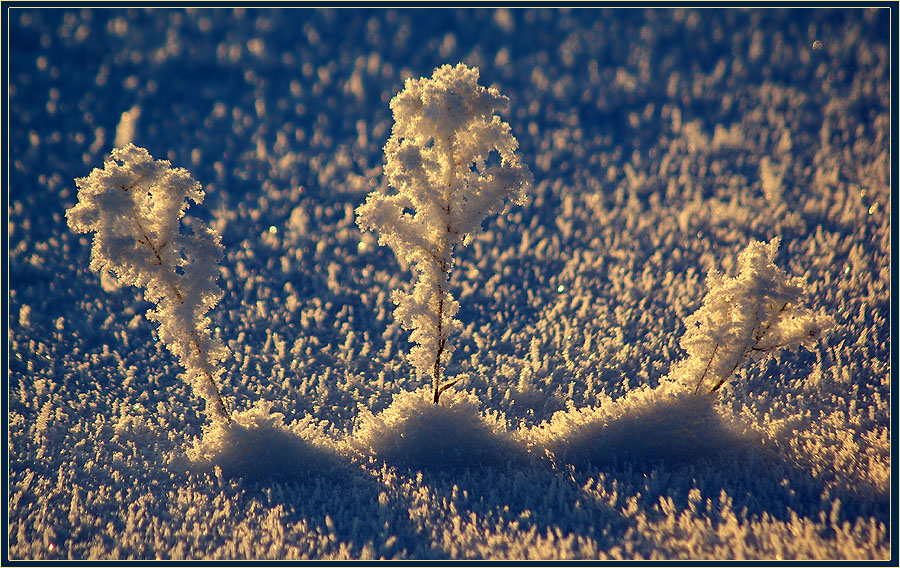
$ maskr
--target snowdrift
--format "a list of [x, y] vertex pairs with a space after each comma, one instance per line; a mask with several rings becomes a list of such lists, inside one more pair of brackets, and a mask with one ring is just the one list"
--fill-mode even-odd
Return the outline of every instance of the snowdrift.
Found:
[[735, 449], [751, 449], [759, 440], [759, 435], [723, 417], [715, 408], [715, 398], [705, 394], [696, 394], [675, 383], [664, 382], [657, 388], [641, 387], [616, 400], [608, 398], [595, 407], [576, 408], [570, 404], [566, 410], [556, 412], [551, 419], [523, 433], [531, 452], [545, 457], [555, 464], [569, 464], [577, 466], [598, 466], [623, 463], [659, 463], [675, 465], [692, 462]]
[[187, 460], [175, 460], [187, 465], [190, 470], [210, 473], [228, 478], [236, 477], [251, 481], [265, 479], [289, 479], [305, 472], [329, 470], [339, 464], [339, 455], [335, 448], [321, 432], [310, 417], [286, 424], [282, 413], [271, 411], [271, 403], [262, 402], [247, 410], [234, 413], [232, 423], [215, 423], [204, 428], [203, 434], [186, 453]]
[[498, 414], [485, 414], [480, 411], [480, 403], [473, 394], [451, 389], [445, 392], [441, 405], [432, 404], [428, 387], [397, 394], [388, 408], [376, 415], [362, 408], [349, 444], [361, 452], [372, 455], [387, 463], [427, 469], [462, 469], [475, 466], [498, 465], [521, 461], [525, 458], [525, 451], [509, 432], [505, 420]]

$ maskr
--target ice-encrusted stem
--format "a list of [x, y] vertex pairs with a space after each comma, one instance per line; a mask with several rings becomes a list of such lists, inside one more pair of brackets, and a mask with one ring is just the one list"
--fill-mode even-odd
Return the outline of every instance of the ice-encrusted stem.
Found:
[[708, 381], [713, 382], [706, 392], [714, 393], [724, 385], [744, 360], [765, 357], [781, 349], [804, 345], [809, 347], [834, 324], [833, 318], [799, 307], [806, 291], [804, 278], [792, 277], [774, 265], [774, 258], [781, 240], [777, 238], [768, 243], [752, 241], [738, 257], [739, 274], [729, 279], [714, 269], [710, 271], [707, 281], [709, 289], [700, 308], [685, 320], [687, 331], [680, 342], [689, 357], [675, 366], [676, 372], [698, 393]]
[[185, 169], [171, 167], [168, 161], [154, 160], [146, 150], [130, 144], [113, 151], [103, 168], [95, 168], [88, 177], [77, 179], [78, 203], [66, 212], [69, 227], [77, 233], [94, 233], [91, 249], [91, 269], [100, 272], [112, 272], [124, 283], [145, 288], [145, 298], [157, 306], [146, 315], [159, 323], [158, 337], [184, 366], [196, 393], [206, 400], [210, 411], [219, 422], [232, 423], [216, 378], [223, 371], [215, 365], [226, 357], [226, 348], [209, 330], [205, 315], [223, 295], [217, 283], [219, 259], [224, 255], [219, 237], [211, 227], [195, 218], [192, 234], [181, 234], [180, 223], [188, 200], [200, 203], [204, 195], [199, 185]]
[[[214, 410], [217, 416], [230, 424], [232, 420], [230, 413], [225, 404], [219, 387], [213, 376], [208, 354], [199, 344], [197, 327], [193, 326], [189, 333], [191, 346], [200, 361], [201, 361], [199, 371], [204, 380], [215, 395], [214, 400]], [[143, 237], [136, 242], [148, 245], [156, 259], [164, 279], [174, 297], [178, 300], [180, 304], [184, 304], [184, 295], [175, 283], [168, 277], [169, 273], [175, 273], [174, 267], [167, 266], [159, 251], [169, 243], [165, 242], [157, 248], [142, 226], [136, 213], [132, 213], [133, 218]]]
[[495, 89], [478, 86], [479, 70], [460, 64], [439, 67], [431, 78], [410, 79], [390, 104], [395, 122], [386, 145], [384, 170], [388, 183], [397, 193], [374, 190], [357, 209], [357, 223], [361, 229], [378, 231], [379, 244], [391, 246], [397, 255], [412, 265], [416, 279], [412, 292], [394, 290], [395, 317], [409, 333], [414, 346], [407, 358], [422, 379], [432, 382], [431, 399], [438, 404], [442, 393], [456, 384], [458, 379], [444, 383], [442, 375], [454, 347], [448, 338], [461, 325], [454, 317], [460, 307], [449, 291], [449, 277], [455, 245], [467, 243], [487, 216], [500, 211], [508, 199], [520, 204], [525, 204], [525, 192], [533, 178], [516, 153], [518, 145], [509, 128], [495, 113], [505, 107], [508, 100]]
[[452, 253], [453, 245], [451, 238], [454, 234], [451, 211], [450, 194], [456, 177], [455, 173], [456, 165], [453, 153], [453, 138], [451, 134], [440, 146], [440, 151], [444, 158], [445, 170], [445, 178], [442, 209], [446, 214], [445, 226], [446, 234], [439, 252], [436, 256], [440, 275], [437, 280], [436, 294], [437, 298], [436, 337], [437, 343], [433, 371], [433, 403], [438, 405], [441, 394], [448, 388], [452, 387], [457, 381], [442, 386], [441, 375], [441, 358], [447, 343], [448, 335], [443, 324], [445, 296], [449, 292], [444, 290], [444, 282], [449, 283], [449, 265], [452, 260]]

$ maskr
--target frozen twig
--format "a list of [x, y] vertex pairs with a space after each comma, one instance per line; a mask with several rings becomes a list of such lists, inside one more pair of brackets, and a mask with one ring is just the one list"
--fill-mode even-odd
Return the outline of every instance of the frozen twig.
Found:
[[91, 252], [91, 269], [100, 272], [112, 272], [124, 283], [145, 288], [147, 299], [156, 304], [156, 309], [148, 312], [148, 317], [160, 323], [159, 338], [182, 363], [196, 392], [205, 399], [218, 420], [231, 423], [230, 414], [224, 403], [217, 380], [223, 371], [215, 366], [225, 358], [226, 347], [209, 332], [206, 314], [221, 298], [222, 292], [217, 284], [219, 259], [224, 255], [218, 234], [205, 223], [194, 221], [192, 235], [183, 235], [179, 227], [188, 199], [199, 204], [204, 195], [199, 185], [185, 169], [172, 168], [168, 161], [155, 161], [145, 149], [130, 145], [114, 150], [102, 169], [94, 169], [88, 177], [77, 179], [78, 203], [67, 212], [68, 223], [73, 232], [94, 234]]
[[803, 278], [791, 277], [773, 264], [781, 240], [777, 238], [768, 243], [752, 241], [738, 258], [739, 274], [729, 279], [714, 269], [708, 275], [708, 291], [701, 307], [685, 321], [687, 330], [681, 341], [682, 347], [689, 356], [676, 367], [676, 374], [694, 386], [697, 393], [706, 385], [709, 393], [719, 390], [746, 358], [756, 359], [765, 357], [778, 350], [803, 345], [809, 347], [834, 324], [833, 318], [799, 307], [805, 294], [805, 282]]
[[407, 80], [404, 88], [390, 103], [395, 121], [390, 138], [385, 146], [385, 173], [395, 195], [374, 191], [357, 210], [357, 222], [361, 228], [378, 231], [380, 244], [392, 246], [396, 254], [414, 266], [417, 278], [411, 293], [396, 291], [391, 296], [396, 305], [395, 316], [410, 333], [415, 344], [408, 359], [423, 377], [430, 375], [433, 386], [433, 401], [438, 404], [441, 393], [457, 382], [442, 383], [442, 369], [454, 349], [447, 339], [460, 326], [455, 317], [459, 307], [449, 291], [449, 277], [455, 245], [466, 243], [481, 226], [486, 217], [501, 210], [507, 199], [524, 205], [526, 188], [532, 183], [531, 173], [516, 154], [518, 145], [509, 128], [495, 113], [505, 108], [508, 100], [495, 89], [478, 86], [478, 69], [459, 64], [437, 68], [432, 77]]

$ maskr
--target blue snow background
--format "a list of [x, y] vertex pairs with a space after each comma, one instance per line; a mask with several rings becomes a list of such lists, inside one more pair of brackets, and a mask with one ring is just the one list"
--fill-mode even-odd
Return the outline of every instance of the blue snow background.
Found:
[[[891, 13], [886, 9], [713, 10], [627, 9], [122, 9], [22, 8], [6, 6], [8, 63], [8, 244], [7, 533], [10, 559], [639, 558], [888, 559], [892, 553], [891, 497]], [[480, 69], [482, 85], [496, 87], [512, 101], [505, 115], [536, 180], [528, 204], [491, 218], [469, 247], [459, 250], [452, 278], [463, 324], [447, 376], [466, 375], [444, 414], [424, 404], [427, 394], [405, 359], [408, 335], [393, 321], [390, 291], [410, 284], [411, 271], [355, 224], [353, 209], [383, 183], [381, 150], [393, 124], [388, 104], [406, 80], [461, 61]], [[191, 171], [207, 198], [187, 212], [218, 229], [227, 253], [221, 267], [224, 297], [209, 317], [230, 351], [222, 392], [256, 438], [204, 439], [205, 412], [148, 320], [141, 292], [89, 271], [89, 238], [68, 231], [64, 211], [76, 202], [74, 180], [101, 166], [118, 138]], [[836, 317], [837, 327], [816, 346], [743, 367], [709, 404], [666, 398], [654, 389], [682, 356], [683, 320], [701, 305], [709, 268], [733, 272], [737, 255], [750, 240], [782, 239], [777, 265], [808, 280], [808, 305]]]

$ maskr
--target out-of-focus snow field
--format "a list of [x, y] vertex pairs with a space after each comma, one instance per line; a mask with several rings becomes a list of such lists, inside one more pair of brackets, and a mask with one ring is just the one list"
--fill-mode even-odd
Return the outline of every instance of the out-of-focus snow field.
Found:
[[[9, 262], [7, 437], [9, 557], [46, 559], [73, 558], [889, 558], [891, 549], [890, 13], [883, 10], [307, 10], [31, 9], [9, 9], [8, 216]], [[481, 81], [511, 98], [507, 120], [536, 179], [529, 203], [486, 221], [486, 231], [458, 254], [452, 277], [464, 327], [446, 375], [468, 375], [435, 413], [404, 357], [410, 345], [391, 313], [390, 291], [411, 284], [411, 271], [356, 225], [353, 211], [382, 180], [382, 148], [392, 124], [388, 102], [408, 77], [430, 76], [436, 66], [461, 62], [481, 68]], [[157, 341], [140, 292], [89, 271], [89, 239], [69, 232], [63, 213], [76, 202], [74, 179], [101, 165], [114, 144], [130, 141], [191, 172], [208, 194], [189, 214], [210, 221], [223, 236], [222, 300], [209, 316], [231, 351], [222, 389], [241, 426], [229, 432], [204, 431], [204, 405], [181, 379], [177, 360]], [[836, 317], [837, 327], [815, 347], [742, 367], [712, 404], [656, 388], [682, 356], [683, 320], [701, 305], [709, 268], [733, 272], [738, 253], [750, 242], [782, 237], [776, 264], [808, 280], [808, 305]]]

